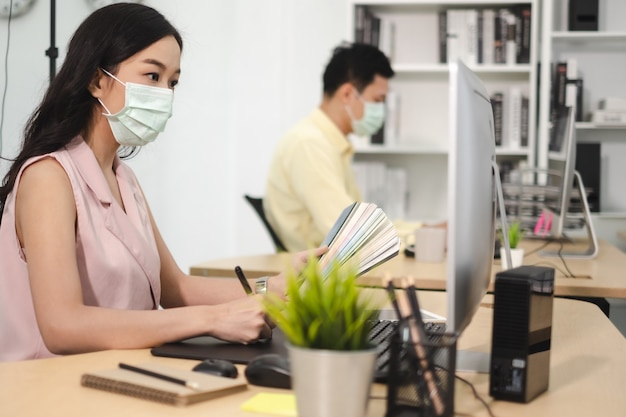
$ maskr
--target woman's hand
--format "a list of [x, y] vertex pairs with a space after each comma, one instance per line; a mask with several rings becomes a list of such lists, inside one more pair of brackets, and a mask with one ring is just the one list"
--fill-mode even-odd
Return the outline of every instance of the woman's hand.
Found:
[[[292, 264], [293, 272], [299, 274], [306, 265], [308, 261], [311, 257], [319, 257], [326, 253], [329, 248], [325, 246], [310, 250], [298, 252], [292, 257]], [[285, 294], [286, 290], [286, 273], [284, 272], [268, 279], [268, 290], [281, 296]]]
[[210, 335], [226, 341], [246, 344], [255, 342], [261, 339], [266, 339], [271, 338], [272, 330], [269, 322], [265, 316], [260, 295], [248, 296], [215, 306], [216, 312], [212, 318], [212, 322], [214, 322], [214, 328], [210, 330]]

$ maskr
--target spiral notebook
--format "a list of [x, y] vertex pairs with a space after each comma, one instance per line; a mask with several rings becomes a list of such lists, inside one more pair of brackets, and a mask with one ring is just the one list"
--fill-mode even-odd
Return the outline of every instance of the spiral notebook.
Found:
[[222, 377], [196, 372], [173, 368], [155, 363], [144, 363], [137, 366], [147, 370], [187, 381], [197, 382], [198, 390], [150, 376], [119, 368], [91, 372], [81, 375], [81, 385], [88, 387], [178, 406], [183, 406], [238, 392], [247, 389], [247, 383], [243, 378], [235, 379]]

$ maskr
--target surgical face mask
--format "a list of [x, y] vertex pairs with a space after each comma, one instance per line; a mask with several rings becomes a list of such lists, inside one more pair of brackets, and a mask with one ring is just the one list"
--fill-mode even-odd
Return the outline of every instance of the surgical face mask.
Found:
[[359, 136], [369, 136], [375, 134], [383, 125], [385, 118], [385, 104], [382, 102], [371, 102], [363, 100], [358, 92], [355, 91], [357, 96], [364, 104], [363, 118], [357, 120], [354, 118], [350, 108], [346, 105], [346, 109], [351, 119], [352, 128], [354, 133]]
[[103, 68], [103, 72], [125, 86], [125, 106], [118, 112], [113, 115], [98, 97], [99, 102], [108, 113], [102, 113], [107, 119], [116, 140], [121, 146], [142, 146], [155, 140], [159, 133], [165, 129], [167, 121], [172, 116], [173, 90], [128, 82], [124, 83]]

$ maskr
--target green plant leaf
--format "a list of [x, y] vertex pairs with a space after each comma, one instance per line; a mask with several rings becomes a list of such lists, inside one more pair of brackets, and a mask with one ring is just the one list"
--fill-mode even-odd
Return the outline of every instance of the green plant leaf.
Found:
[[356, 284], [357, 274], [354, 264], [348, 263], [342, 266], [336, 263], [329, 266], [326, 277], [322, 273], [317, 258], [310, 258], [299, 276], [292, 272], [287, 275], [287, 291], [286, 298], [267, 296], [264, 301], [265, 310], [268, 315], [284, 332], [290, 342], [298, 346], [322, 349], [341, 350], [358, 350], [368, 348], [368, 338], [371, 322], [375, 318], [376, 310], [370, 298], [363, 297], [360, 287]]

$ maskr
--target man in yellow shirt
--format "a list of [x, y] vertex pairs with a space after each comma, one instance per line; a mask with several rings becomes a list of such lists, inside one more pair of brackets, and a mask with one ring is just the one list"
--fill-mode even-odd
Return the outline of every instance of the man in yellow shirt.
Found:
[[372, 135], [380, 129], [384, 121], [385, 113], [384, 101], [389, 88], [388, 81], [394, 74], [389, 61], [382, 52], [375, 47], [363, 44], [353, 44], [336, 47], [323, 75], [323, 97], [320, 106], [299, 122], [283, 137], [277, 146], [270, 169], [264, 200], [264, 207], [268, 220], [289, 251], [297, 251], [319, 246], [343, 209], [351, 203], [361, 199], [351, 166], [354, 149], [347, 136], [350, 132], [362, 136]]

